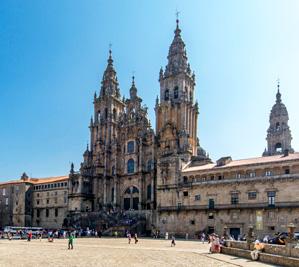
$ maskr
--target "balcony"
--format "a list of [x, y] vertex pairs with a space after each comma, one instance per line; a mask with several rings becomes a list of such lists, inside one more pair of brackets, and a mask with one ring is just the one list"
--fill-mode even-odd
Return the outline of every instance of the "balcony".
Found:
[[220, 180], [207, 180], [203, 181], [195, 179], [192, 183], [188, 181], [187, 183], [181, 182], [177, 185], [184, 187], [200, 185], [206, 185], [221, 184], [225, 184], [239, 182], [258, 181], [270, 180], [289, 179], [299, 179], [299, 175], [298, 173], [296, 174], [286, 174], [267, 176], [245, 177], [240, 178], [232, 177], [227, 177], [223, 178]]
[[[215, 204], [213, 208], [213, 210], [217, 210], [238, 209], [258, 209], [289, 208], [298, 208], [299, 206], [299, 202], [295, 201], [293, 202], [276, 202], [274, 207], [273, 205], [269, 206], [268, 202], [260, 203], [250, 203], [228, 204]], [[188, 206], [184, 205], [179, 205], [181, 206], [170, 206], [158, 207], [158, 211], [177, 211], [196, 210], [208, 211], [212, 208], [208, 205], [192, 205]]]

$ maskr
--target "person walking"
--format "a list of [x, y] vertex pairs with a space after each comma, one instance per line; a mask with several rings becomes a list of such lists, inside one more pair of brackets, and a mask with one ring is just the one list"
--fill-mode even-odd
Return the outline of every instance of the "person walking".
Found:
[[73, 233], [69, 232], [68, 239], [68, 247], [69, 251], [71, 249], [73, 249], [74, 236]]
[[131, 235], [129, 231], [127, 234], [128, 240], [128, 244], [132, 243], [131, 242]]
[[205, 241], [205, 234], [204, 231], [201, 235], [201, 239], [203, 245]]
[[168, 240], [168, 232], [166, 232], [165, 235], [165, 240]]
[[138, 242], [137, 232], [136, 234], [135, 232], [134, 236], [135, 244], [139, 243]]
[[38, 231], [38, 232], [37, 236], [41, 243], [42, 237], [42, 231]]
[[176, 244], [175, 240], [175, 236], [173, 234], [171, 241], [171, 247], [174, 247]]
[[187, 232], [185, 235], [185, 239], [188, 240], [189, 236], [189, 234]]
[[31, 241], [32, 237], [32, 231], [29, 231], [27, 235], [27, 241]]

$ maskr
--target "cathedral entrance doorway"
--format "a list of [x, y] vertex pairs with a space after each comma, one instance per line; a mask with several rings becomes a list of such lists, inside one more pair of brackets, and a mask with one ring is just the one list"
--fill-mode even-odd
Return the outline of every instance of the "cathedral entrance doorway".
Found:
[[124, 210], [128, 210], [132, 209], [134, 210], [138, 210], [139, 202], [139, 190], [137, 187], [133, 186], [131, 186], [126, 189], [124, 193], [123, 206]]

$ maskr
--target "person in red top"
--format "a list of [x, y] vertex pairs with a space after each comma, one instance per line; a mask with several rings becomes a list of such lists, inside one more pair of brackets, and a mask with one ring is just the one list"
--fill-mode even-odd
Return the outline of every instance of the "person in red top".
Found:
[[27, 241], [31, 241], [32, 237], [32, 231], [29, 231], [28, 233], [28, 237]]

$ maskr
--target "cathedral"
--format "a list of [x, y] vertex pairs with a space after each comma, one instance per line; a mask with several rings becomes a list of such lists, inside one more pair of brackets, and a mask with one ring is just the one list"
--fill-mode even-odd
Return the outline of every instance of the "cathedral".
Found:
[[[1, 210], [0, 225], [30, 225], [50, 228], [71, 227], [89, 227], [105, 230], [106, 234], [136, 226], [139, 233], [149, 233], [155, 231], [183, 236], [187, 233], [192, 238], [203, 232], [207, 233], [228, 231], [235, 238], [245, 234], [249, 227], [253, 227], [258, 235], [269, 234], [286, 231], [287, 224], [292, 223], [299, 228], [299, 153], [294, 151], [291, 144], [292, 139], [287, 108], [283, 103], [279, 83], [277, 87], [276, 100], [270, 113], [269, 124], [266, 137], [267, 147], [260, 157], [235, 160], [228, 154], [214, 162], [200, 145], [197, 135], [197, 124], [200, 107], [194, 98], [196, 81], [188, 59], [178, 19], [173, 38], [169, 49], [167, 66], [159, 71], [160, 94], [154, 107], [156, 118], [155, 129], [153, 129], [148, 118], [147, 108], [143, 105], [138, 93], [135, 77], [133, 77], [128, 99], [121, 96], [117, 75], [110, 50], [106, 68], [103, 74], [100, 88], [95, 94], [93, 99], [94, 111], [89, 125], [90, 141], [83, 155], [83, 160], [77, 172], [72, 164], [69, 176], [42, 178], [30, 178], [24, 173], [21, 179], [0, 184], [0, 204]], [[138, 222], [142, 222], [142, 228], [138, 226]]]
[[[199, 111], [198, 102], [194, 99], [196, 80], [188, 60], [185, 44], [181, 36], [181, 30], [177, 19], [173, 39], [167, 56], [168, 62], [165, 68], [161, 68], [159, 73], [160, 95], [156, 100], [155, 109], [156, 121], [155, 130], [151, 127], [147, 114], [147, 108], [143, 106], [133, 76], [129, 99], [121, 97], [116, 71], [113, 65], [112, 53], [110, 49], [106, 70], [104, 72], [99, 93], [94, 95], [94, 113], [90, 123], [90, 145], [83, 154], [84, 159], [78, 173], [72, 166], [69, 178], [69, 198], [68, 209], [70, 216], [77, 216], [110, 210], [115, 212], [132, 211], [150, 214], [147, 218], [149, 228], [158, 229], [161, 233], [170, 232], [183, 235], [187, 232], [194, 237], [199, 231], [214, 232], [221, 232], [224, 225], [230, 230], [231, 235], [237, 236], [244, 233], [249, 224], [255, 225], [259, 232], [282, 230], [287, 220], [296, 223], [299, 219], [299, 200], [291, 199], [286, 191], [290, 183], [299, 189], [299, 154], [294, 152], [291, 146], [292, 137], [288, 122], [288, 111], [282, 102], [279, 84], [276, 98], [276, 102], [271, 111], [269, 127], [266, 138], [268, 145], [261, 157], [234, 161], [230, 156], [223, 157], [214, 164], [199, 143], [197, 135], [197, 124]], [[291, 216], [287, 207], [293, 211]]]
[[160, 90], [160, 101], [157, 96], [155, 109], [156, 115], [156, 134], [151, 126], [148, 118], [147, 107], [143, 106], [133, 76], [129, 99], [121, 97], [116, 71], [113, 65], [112, 53], [110, 49], [106, 70], [103, 75], [99, 95], [94, 94], [94, 113], [90, 123], [90, 145], [83, 154], [84, 159], [81, 165], [80, 172], [76, 174], [72, 168], [70, 177], [71, 187], [69, 194], [69, 201], [70, 211], [97, 211], [108, 208], [127, 210], [150, 210], [156, 208], [156, 191], [157, 173], [164, 181], [170, 174], [177, 178], [177, 171], [182, 165], [181, 160], [188, 162], [192, 156], [197, 155], [198, 146], [197, 129], [198, 104], [194, 102], [195, 76], [192, 72], [188, 60], [184, 43], [181, 37], [181, 31], [177, 20], [175, 35], [169, 50], [168, 63], [165, 70], [161, 69], [159, 74]]

